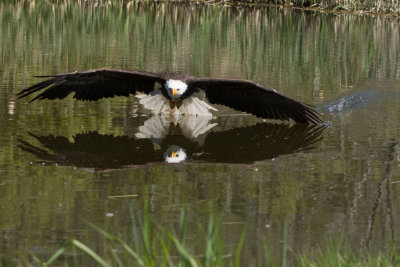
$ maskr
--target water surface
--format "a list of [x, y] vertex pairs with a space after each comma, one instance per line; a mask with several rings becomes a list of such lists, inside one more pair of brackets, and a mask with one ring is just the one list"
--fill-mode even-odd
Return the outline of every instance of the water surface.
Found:
[[[265, 245], [279, 253], [283, 234], [283, 221], [288, 220], [288, 245], [294, 252], [309, 251], [324, 245], [328, 237], [343, 234], [356, 251], [369, 251], [373, 253], [390, 248], [390, 241], [399, 242], [400, 178], [400, 122], [400, 82], [400, 29], [398, 21], [388, 18], [338, 15], [284, 10], [275, 8], [229, 8], [216, 6], [140, 3], [127, 6], [93, 6], [32, 4], [0, 4], [0, 231], [0, 254], [6, 263], [13, 259], [13, 252], [34, 253], [44, 259], [66, 240], [77, 238], [101, 254], [105, 249], [104, 240], [84, 222], [89, 221], [121, 237], [129, 236], [131, 224], [129, 209], [132, 205], [139, 214], [144, 208], [145, 192], [149, 191], [151, 217], [160, 225], [176, 227], [181, 209], [187, 209], [190, 241], [196, 254], [204, 252], [203, 231], [212, 212], [225, 212], [223, 223], [227, 255], [236, 247], [244, 223], [250, 222], [242, 255], [244, 267], [265, 256]], [[323, 130], [305, 126], [271, 125], [251, 116], [245, 116], [223, 108], [210, 123], [218, 123], [214, 128], [194, 139], [187, 136], [181, 127], [173, 127], [155, 139], [138, 138], [138, 134], [151, 116], [140, 108], [135, 97], [107, 99], [96, 102], [79, 102], [70, 98], [59, 101], [39, 101], [27, 105], [25, 99], [19, 100], [14, 96], [20, 89], [40, 81], [32, 75], [60, 73], [99, 67], [127, 68], [158, 72], [179, 71], [198, 76], [232, 77], [250, 79], [277, 89], [285, 95], [316, 106], [351, 102], [345, 110], [322, 110], [329, 126]], [[181, 164], [164, 163], [164, 154], [171, 145], [181, 146], [189, 157]], [[137, 195], [136, 197], [114, 198], [121, 195]], [[79, 259], [88, 264], [91, 260], [83, 256]], [[359, 94], [367, 98], [357, 103]]]

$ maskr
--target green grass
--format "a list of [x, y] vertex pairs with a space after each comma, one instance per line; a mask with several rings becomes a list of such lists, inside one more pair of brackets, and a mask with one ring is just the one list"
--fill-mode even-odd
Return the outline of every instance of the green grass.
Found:
[[125, 241], [93, 224], [89, 223], [92, 228], [103, 236], [107, 244], [108, 252], [101, 256], [92, 249], [79, 241], [74, 239], [67, 242], [59, 248], [47, 259], [43, 261], [35, 257], [35, 261], [41, 265], [46, 266], [50, 266], [54, 264], [68, 253], [73, 265], [79, 266], [78, 255], [85, 254], [100, 266], [205, 266], [221, 266], [228, 262], [230, 266], [240, 266], [241, 253], [245, 236], [245, 227], [238, 243], [235, 254], [231, 256], [228, 260], [224, 260], [224, 249], [222, 239], [220, 232], [220, 220], [210, 216], [207, 230], [205, 234], [205, 252], [201, 255], [195, 255], [186, 241], [186, 226], [187, 222], [185, 213], [182, 209], [179, 223], [178, 232], [174, 233], [152, 222], [147, 202], [146, 201], [144, 214], [140, 217], [132, 215], [132, 237], [130, 241]]
[[353, 253], [351, 249], [347, 245], [342, 242], [338, 242], [336, 243], [331, 240], [330, 239], [324, 249], [319, 249], [313, 253], [309, 255], [299, 255], [297, 259], [297, 266], [305, 267], [322, 266], [361, 266], [359, 267], [368, 266], [400, 266], [400, 255], [393, 244], [392, 251], [387, 255], [380, 254], [373, 256], [369, 255], [362, 257]]
[[[88, 264], [98, 266], [171, 266], [202, 266], [206, 267], [219, 266], [247, 266], [246, 259], [242, 255], [246, 240], [247, 224], [245, 224], [236, 246], [227, 251], [221, 230], [223, 215], [210, 215], [207, 227], [204, 231], [204, 236], [196, 237], [204, 241], [202, 253], [195, 254], [194, 243], [200, 242], [189, 242], [190, 230], [187, 226], [187, 216], [184, 210], [181, 210], [179, 222], [175, 230], [167, 229], [152, 221], [148, 200], [144, 202], [144, 212], [139, 215], [134, 212], [132, 206], [130, 210], [131, 218], [131, 237], [121, 238], [91, 223], [87, 222], [94, 231], [100, 238], [96, 248], [92, 248], [76, 239], [69, 240], [53, 252], [46, 255], [51, 256], [25, 255], [21, 252], [14, 261], [24, 266], [84, 266]], [[379, 253], [374, 255], [354, 253], [350, 247], [343, 238], [338, 241], [328, 240], [325, 246], [314, 250], [297, 254], [292, 251], [288, 243], [288, 220], [285, 220], [282, 235], [282, 243], [275, 246], [281, 249], [281, 253], [275, 254], [271, 245], [264, 245], [264, 254], [257, 260], [257, 266], [296, 266], [305, 267], [330, 266], [334, 267], [347, 266], [400, 266], [400, 253], [392, 243], [392, 250], [388, 254]], [[4, 264], [0, 259], [0, 267]]]
[[[40, 259], [36, 256], [31, 255], [30, 260], [21, 255], [21, 261], [29, 265], [33, 263], [45, 266], [59, 265], [66, 262], [68, 266], [81, 266], [82, 257], [89, 258], [99, 266], [203, 266], [207, 267], [216, 266], [244, 266], [241, 257], [246, 235], [246, 224], [243, 230], [237, 245], [232, 254], [226, 254], [221, 233], [222, 217], [210, 216], [207, 229], [204, 233], [204, 253], [197, 255], [193, 253], [192, 246], [186, 239], [187, 229], [187, 221], [185, 211], [181, 211], [179, 226], [176, 233], [173, 232], [153, 223], [147, 201], [142, 216], [134, 216], [132, 210], [132, 239], [125, 241], [93, 224], [88, 224], [103, 237], [106, 248], [101, 255], [93, 249], [75, 239], [70, 240], [60, 247], [48, 259]], [[400, 255], [393, 244], [393, 249], [388, 255], [380, 254], [374, 256], [368, 255], [356, 255], [349, 246], [342, 241], [336, 242], [329, 240], [325, 247], [295, 255], [291, 251], [287, 241], [287, 229], [288, 221], [284, 223], [283, 239], [280, 257], [275, 255], [266, 247], [264, 256], [260, 259], [257, 266], [279, 266], [283, 267], [292, 265], [299, 266], [361, 266], [400, 266]], [[289, 253], [293, 259], [290, 264], [286, 261]]]

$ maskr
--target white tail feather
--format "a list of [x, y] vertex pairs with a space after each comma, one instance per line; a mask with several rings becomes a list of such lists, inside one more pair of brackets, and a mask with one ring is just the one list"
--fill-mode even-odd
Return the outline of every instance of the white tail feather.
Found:
[[169, 105], [169, 100], [163, 96], [161, 90], [155, 90], [150, 94], [148, 95], [144, 94], [139, 94], [135, 96], [140, 99], [139, 102], [141, 104], [147, 109], [151, 110], [154, 114], [170, 113], [171, 109]]
[[181, 114], [199, 116], [212, 116], [212, 113], [208, 110], [211, 109], [217, 111], [217, 109], [216, 109], [205, 102], [201, 100], [196, 97], [190, 97], [186, 99], [184, 99], [182, 104], [179, 110]]
[[169, 104], [169, 100], [163, 96], [161, 90], [154, 90], [150, 95], [141, 94], [135, 96], [140, 99], [139, 102], [141, 104], [147, 109], [151, 110], [154, 114], [179, 115], [183, 114], [193, 116], [205, 116], [210, 117], [213, 115], [209, 110], [217, 111], [217, 109], [213, 107], [204, 101], [201, 100], [196, 97], [190, 97], [183, 100], [181, 105], [179, 109], [171, 109]]

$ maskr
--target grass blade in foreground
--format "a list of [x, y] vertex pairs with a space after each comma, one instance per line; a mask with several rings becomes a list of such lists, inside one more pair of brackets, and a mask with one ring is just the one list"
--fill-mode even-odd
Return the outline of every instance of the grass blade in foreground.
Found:
[[107, 267], [111, 266], [96, 253], [91, 249], [84, 244], [77, 240], [73, 239], [64, 245], [54, 253], [46, 263], [44, 263], [44, 266], [48, 266], [55, 261], [58, 257], [64, 253], [68, 246], [74, 246], [80, 249], [90, 256], [98, 263], [103, 267]]
[[[143, 214], [143, 223], [148, 225], [138, 225], [138, 232], [142, 232], [143, 236], [150, 238], [150, 230], [152, 239], [135, 241], [142, 242], [141, 246], [145, 246], [147, 241], [147, 251], [131, 247], [125, 242], [95, 225], [89, 224], [110, 242], [105, 244], [111, 252], [111, 255], [101, 257], [89, 247], [77, 240], [71, 240], [59, 248], [43, 265], [47, 266], [53, 263], [72, 246], [75, 266], [78, 264], [75, 248], [79, 249], [96, 261], [101, 266], [149, 266], [148, 264], [155, 266], [189, 266], [193, 267], [202, 266], [243, 266], [249, 262], [241, 262], [240, 257], [245, 241], [247, 224], [244, 228], [236, 247], [235, 257], [223, 258], [224, 241], [219, 230], [221, 225], [221, 220], [214, 221], [214, 216], [210, 216], [205, 244], [205, 255], [197, 255], [191, 252], [192, 244], [185, 242], [185, 232], [191, 228], [186, 229], [186, 215], [181, 212], [180, 223], [180, 233], [174, 235], [167, 229], [160, 227], [152, 227], [149, 214]], [[330, 238], [324, 247], [313, 251], [309, 251], [303, 254], [291, 255], [290, 262], [297, 266], [399, 266], [400, 258], [396, 245], [392, 244], [393, 249], [389, 255], [381, 253], [375, 256], [368, 255], [364, 256], [355, 254], [349, 246], [342, 240], [335, 242]], [[268, 265], [273, 266], [287, 266], [288, 239], [287, 220], [284, 224], [282, 249], [280, 261], [274, 257], [274, 253], [268, 253], [266, 260], [260, 257], [256, 264], [260, 266]], [[129, 256], [125, 262], [120, 261], [125, 256]], [[269, 245], [264, 245], [265, 250], [271, 249]], [[160, 246], [154, 245], [157, 241]], [[123, 250], [118, 249], [121, 245]]]
[[146, 266], [140, 256], [126, 243], [119, 238], [105, 231], [97, 226], [93, 224], [89, 223], [91, 226], [92, 227], [108, 239], [117, 243], [121, 245], [125, 251], [135, 259], [136, 263], [140, 266]]

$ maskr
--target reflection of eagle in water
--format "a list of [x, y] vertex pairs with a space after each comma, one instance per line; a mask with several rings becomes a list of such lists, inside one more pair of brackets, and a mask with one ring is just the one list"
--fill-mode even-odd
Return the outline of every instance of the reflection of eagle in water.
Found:
[[[47, 88], [30, 101], [38, 99], [62, 99], [74, 92], [74, 98], [81, 100], [97, 100], [105, 97], [126, 96], [140, 92], [145, 94], [138, 96], [142, 105], [156, 114], [175, 113], [190, 115], [211, 116], [210, 110], [216, 110], [215, 108], [192, 95], [197, 92], [203, 91], [208, 101], [212, 104], [224, 105], [234, 109], [252, 114], [262, 118], [281, 120], [292, 120], [303, 123], [322, 123], [321, 118], [319, 114], [308, 106], [282, 95], [275, 90], [247, 80], [220, 78], [200, 78], [178, 73], [152, 73], [148, 72], [120, 70], [103, 68], [48, 76], [35, 76], [39, 77], [48, 77], [49, 79], [25, 89], [18, 94], [21, 98], [41, 90]], [[160, 85], [160, 89], [155, 89], [156, 83]]]
[[211, 132], [206, 135], [204, 141], [201, 145], [193, 139], [186, 137], [182, 134], [166, 135], [157, 145], [147, 138], [139, 139], [126, 136], [120, 136], [104, 135], [94, 132], [76, 134], [73, 138], [73, 142], [63, 136], [55, 136], [51, 135], [45, 136], [30, 135], [40, 142], [41, 147], [35, 146], [23, 140], [19, 140], [19, 147], [26, 151], [31, 153], [40, 158], [42, 162], [57, 163], [63, 165], [99, 169], [112, 169], [124, 167], [131, 167], [166, 161], [174, 163], [186, 158], [190, 162], [195, 161], [217, 163], [250, 163], [310, 149], [321, 137], [324, 127], [320, 125], [314, 125], [296, 124], [292, 126], [281, 124], [263, 124], [237, 128], [219, 132]]

